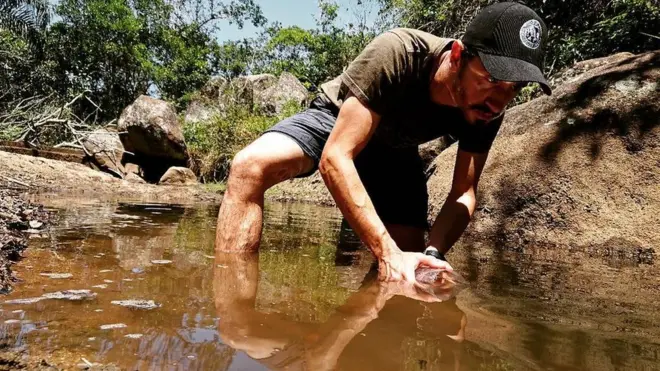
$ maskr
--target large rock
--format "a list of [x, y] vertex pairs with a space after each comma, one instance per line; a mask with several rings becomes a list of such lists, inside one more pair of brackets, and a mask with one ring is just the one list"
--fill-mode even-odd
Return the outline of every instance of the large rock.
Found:
[[175, 161], [185, 161], [187, 158], [186, 145], [177, 114], [173, 106], [161, 100], [142, 95], [131, 105], [124, 110], [119, 120], [118, 125], [121, 140], [127, 150], [139, 156], [152, 157]]
[[284, 72], [281, 75], [277, 83], [265, 89], [260, 91], [256, 88], [255, 102], [258, 106], [261, 112], [271, 115], [276, 115], [282, 112], [287, 103], [294, 102], [300, 106], [304, 105], [308, 102], [309, 95], [308, 91], [302, 83], [292, 74]]
[[283, 73], [279, 78], [270, 74], [263, 74], [239, 77], [229, 81], [219, 77], [212, 78], [200, 91], [198, 95], [188, 106], [184, 119], [186, 123], [195, 123], [207, 121], [216, 116], [224, 116], [228, 109], [239, 108], [252, 113], [256, 107], [259, 113], [274, 115], [281, 113], [287, 103], [293, 101], [300, 105], [306, 104], [309, 97], [308, 91], [296, 77], [288, 73]]
[[[650, 254], [660, 248], [660, 230], [649, 226], [660, 226], [660, 170], [660, 87], [660, 51], [635, 56], [617, 55], [591, 63], [582, 61], [585, 72], [572, 77], [554, 90], [553, 96], [545, 96], [508, 110], [500, 134], [493, 146], [479, 186], [479, 206], [475, 218], [461, 241], [465, 248], [478, 243], [497, 248], [520, 249], [546, 247], [582, 251], [600, 255], [621, 254], [635, 262], [648, 262]], [[435, 169], [428, 183], [432, 207], [430, 217], [436, 216], [450, 188], [457, 147], [453, 146], [434, 160]]]
[[138, 164], [143, 169], [146, 181], [156, 182], [170, 166], [185, 166], [188, 156], [184, 138], [177, 114], [173, 106], [164, 101], [142, 95], [135, 102], [124, 110], [118, 122], [118, 128], [120, 132], [120, 137], [125, 149], [133, 154], [129, 161]]
[[124, 148], [117, 132], [105, 129], [97, 129], [86, 136], [81, 142], [87, 155], [91, 157], [93, 167], [112, 174], [120, 178], [124, 177], [124, 169], [122, 164], [122, 160], [124, 153]]
[[170, 167], [167, 171], [160, 179], [159, 184], [164, 185], [187, 185], [198, 184], [197, 179], [194, 173], [190, 169], [183, 167]]
[[186, 110], [184, 117], [184, 123], [193, 123], [204, 122], [209, 120], [216, 116], [221, 115], [224, 109], [224, 106], [217, 104], [213, 104], [208, 101], [204, 99], [196, 99], [189, 103]]

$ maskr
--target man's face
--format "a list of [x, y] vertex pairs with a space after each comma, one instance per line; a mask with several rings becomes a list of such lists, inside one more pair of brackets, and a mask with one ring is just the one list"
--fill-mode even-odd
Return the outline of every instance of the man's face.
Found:
[[525, 84], [494, 80], [487, 71], [478, 57], [473, 57], [468, 59], [463, 60], [459, 75], [454, 87], [458, 106], [462, 110], [467, 121], [471, 124], [484, 124], [500, 116], [505, 108], [509, 103], [517, 94]]

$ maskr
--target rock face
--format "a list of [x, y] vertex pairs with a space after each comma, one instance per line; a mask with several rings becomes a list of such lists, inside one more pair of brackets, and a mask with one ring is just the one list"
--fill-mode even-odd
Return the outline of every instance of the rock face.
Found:
[[[660, 230], [648, 227], [660, 225], [660, 170], [660, 86], [660, 51], [636, 55], [616, 55], [593, 62], [581, 62], [582, 66], [593, 66], [570, 78], [549, 97], [545, 96], [509, 110], [491, 152], [479, 186], [479, 205], [473, 221], [461, 241], [463, 245], [486, 244], [495, 248], [519, 249], [545, 247], [581, 250], [600, 255], [623, 254], [636, 264], [653, 260], [654, 253], [660, 246]], [[454, 145], [438, 157], [431, 166], [432, 175], [428, 183], [432, 208], [430, 216], [436, 216], [449, 190], [456, 152]]]
[[187, 185], [198, 184], [197, 179], [194, 173], [190, 169], [183, 167], [170, 167], [167, 171], [161, 178], [158, 184], [169, 185]]
[[124, 178], [124, 169], [122, 164], [122, 160], [124, 152], [124, 148], [117, 132], [104, 129], [99, 129], [94, 131], [81, 141], [87, 154], [91, 156], [93, 160], [93, 165], [99, 170], [108, 172], [120, 178]]
[[287, 72], [282, 73], [277, 83], [263, 90], [256, 89], [255, 102], [263, 113], [270, 115], [276, 115], [281, 113], [286, 104], [292, 101], [301, 106], [307, 103], [309, 93], [302, 83], [293, 75]]
[[291, 73], [283, 73], [279, 78], [270, 74], [264, 74], [248, 76], [242, 76], [229, 81], [219, 77], [212, 78], [200, 91], [199, 96], [189, 104], [185, 116], [185, 123], [195, 123], [202, 122], [216, 116], [223, 116], [230, 107], [240, 107], [252, 113], [255, 108], [260, 114], [273, 115], [279, 114], [288, 102], [293, 101], [300, 105], [306, 104], [309, 96], [307, 89]]
[[120, 138], [126, 150], [133, 153], [136, 158], [134, 162], [140, 165], [145, 172], [147, 180], [156, 180], [171, 166], [184, 165], [188, 157], [184, 138], [177, 114], [174, 108], [166, 102], [142, 95], [135, 102], [124, 110], [118, 122], [119, 131], [126, 134], [120, 134]]

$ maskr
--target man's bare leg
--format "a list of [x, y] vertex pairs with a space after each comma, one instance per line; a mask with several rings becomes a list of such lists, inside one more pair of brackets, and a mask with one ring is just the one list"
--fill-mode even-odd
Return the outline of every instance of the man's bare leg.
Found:
[[309, 171], [314, 167], [314, 161], [304, 153], [297, 143], [285, 135], [276, 133], [267, 133], [236, 154], [232, 163], [226, 191], [219, 211], [215, 245], [216, 251], [231, 252], [245, 252], [258, 250], [262, 229], [264, 194], [267, 189], [278, 183]]

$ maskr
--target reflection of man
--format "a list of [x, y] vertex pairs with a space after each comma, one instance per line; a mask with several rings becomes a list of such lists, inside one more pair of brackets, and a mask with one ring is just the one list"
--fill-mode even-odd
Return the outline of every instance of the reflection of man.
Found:
[[221, 251], [253, 251], [258, 248], [262, 225], [264, 192], [270, 187], [289, 178], [309, 175], [318, 167], [338, 206], [357, 234], [377, 258], [382, 278], [415, 282], [415, 270], [421, 264], [451, 270], [448, 264], [420, 253], [424, 250], [428, 200], [424, 170], [416, 149], [418, 145], [444, 135], [453, 135], [459, 141], [451, 191], [430, 231], [430, 245], [443, 253], [449, 250], [466, 228], [476, 208], [476, 188], [492, 143], [499, 130], [505, 108], [527, 82], [538, 82], [549, 95], [550, 89], [541, 71], [547, 32], [543, 21], [531, 9], [516, 3], [498, 3], [483, 9], [470, 24], [462, 40], [446, 39], [412, 29], [395, 29], [375, 38], [340, 77], [321, 86], [322, 93], [305, 112], [284, 120], [240, 152], [233, 161], [226, 194], [219, 211], [216, 246]]
[[[424, 330], [434, 341], [434, 354], [444, 354], [443, 364], [450, 362], [453, 368], [458, 366], [460, 360], [456, 355], [457, 346], [463, 339], [465, 316], [452, 299], [445, 303], [423, 304], [419, 301], [432, 301], [433, 297], [417, 292], [412, 284], [396, 283], [384, 283], [371, 278], [322, 324], [310, 324], [294, 322], [279, 314], [266, 314], [256, 311], [255, 304], [259, 276], [258, 267], [258, 257], [254, 255], [230, 254], [217, 253], [214, 282], [215, 304], [220, 319], [219, 330], [224, 343], [247, 354], [269, 368], [276, 370], [326, 370], [335, 369], [339, 362], [352, 368], [365, 369], [358, 364], [374, 362], [372, 369], [392, 369], [394, 365], [402, 363], [401, 347], [404, 339], [417, 338], [420, 330]], [[357, 335], [363, 333], [368, 341]], [[347, 356], [342, 355], [349, 345]], [[387, 362], [384, 367], [377, 366], [383, 362]]]

